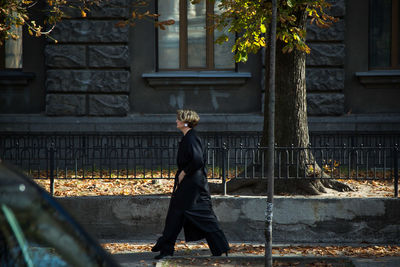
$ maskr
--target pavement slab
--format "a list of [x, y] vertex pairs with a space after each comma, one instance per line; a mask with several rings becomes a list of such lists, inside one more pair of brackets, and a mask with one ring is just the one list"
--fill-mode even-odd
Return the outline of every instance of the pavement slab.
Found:
[[[161, 260], [155, 260], [154, 257], [159, 254], [150, 251], [152, 243], [145, 241], [138, 242], [134, 241], [129, 241], [126, 251], [122, 249], [111, 251], [114, 258], [122, 267], [135, 267], [154, 266], [165, 267], [169, 266], [180, 267], [220, 266], [218, 267], [264, 266], [264, 258], [263, 254], [254, 250], [250, 254], [248, 249], [241, 250], [236, 248], [227, 256], [215, 257], [211, 256], [209, 249], [200, 242], [186, 244], [182, 241], [177, 243], [177, 249], [173, 257], [167, 257]], [[400, 257], [396, 254], [389, 256], [374, 257], [374, 255], [360, 254], [351, 256], [342, 254], [336, 256], [328, 255], [305, 255], [293, 250], [282, 250], [288, 253], [273, 254], [274, 266], [279, 267], [283, 266], [304, 267], [400, 267]], [[259, 250], [262, 245], [257, 243], [251, 244], [245, 243], [247, 249], [249, 245]], [[116, 240], [102, 240], [103, 245], [113, 243], [115, 244]], [[280, 248], [295, 247], [290, 245], [280, 244], [273, 247]], [[242, 243], [231, 244], [232, 247], [239, 246], [244, 247]], [[363, 245], [358, 244], [353, 244], [354, 248], [358, 248]], [[310, 245], [302, 245], [309, 250]]]
[[384, 257], [380, 258], [355, 258], [353, 259], [353, 263], [355, 267], [399, 267], [400, 265], [400, 257]]

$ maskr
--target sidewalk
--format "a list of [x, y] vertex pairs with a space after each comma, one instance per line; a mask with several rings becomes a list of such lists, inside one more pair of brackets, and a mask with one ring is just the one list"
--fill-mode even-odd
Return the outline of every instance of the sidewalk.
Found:
[[[313, 267], [311, 266], [320, 267], [400, 267], [400, 257], [394, 258], [390, 257], [373, 259], [345, 258], [319, 257], [287, 257], [274, 257], [274, 266]], [[156, 266], [162, 267], [171, 266], [182, 267], [186, 266], [190, 267], [211, 266], [229, 267], [238, 266], [249, 266], [264, 267], [264, 257], [258, 256], [237, 257], [233, 256], [225, 260], [221, 259], [220, 260], [206, 259], [208, 258], [182, 259], [176, 258], [164, 260], [157, 262]]]
[[[246, 266], [264, 266], [264, 256], [244, 255], [238, 255], [234, 254], [227, 257], [223, 256], [219, 257], [201, 256], [181, 255], [178, 253], [173, 257], [169, 257], [158, 261], [153, 259], [156, 253], [146, 252], [144, 253], [137, 253], [121, 254], [115, 255], [115, 259], [124, 267], [136, 267], [151, 266], [164, 267], [168, 266], [181, 267], [220, 266], [221, 267]], [[400, 267], [400, 257], [365, 258], [339, 257], [323, 257], [301, 256], [274, 256], [273, 259], [277, 261], [277, 266], [293, 266], [300, 267], [304, 266], [333, 267]]]
[[[147, 242], [120, 243], [127, 244], [111, 251], [115, 259], [124, 267], [163, 266], [189, 267], [212, 266], [229, 267], [238, 266], [264, 266], [264, 257], [262, 244], [251, 244], [231, 243], [233, 250], [228, 257], [224, 256], [218, 257], [211, 257], [209, 249], [201, 243], [178, 243], [176, 251], [173, 257], [169, 257], [158, 261], [153, 258], [159, 253], [154, 253], [150, 251], [152, 244]], [[276, 266], [313, 267], [311, 266], [322, 267], [400, 267], [400, 254], [396, 252], [388, 255], [380, 254], [381, 257], [375, 257], [374, 255], [360, 254], [352, 256], [339, 254], [335, 256], [331, 255], [315, 255], [309, 254], [305, 255], [288, 248], [305, 248], [305, 250], [310, 251], [318, 246], [313, 247], [308, 245], [301, 246], [279, 245], [274, 245], [273, 251], [275, 251], [273, 258]], [[372, 245], [353, 245], [353, 248], [369, 247]], [[245, 249], [241, 250], [237, 247], [245, 245]], [[342, 247], [351, 248], [347, 244]], [[252, 251], [248, 250], [250, 246], [254, 249]], [[103, 241], [102, 243], [111, 243]], [[275, 252], [279, 249], [279, 253]]]

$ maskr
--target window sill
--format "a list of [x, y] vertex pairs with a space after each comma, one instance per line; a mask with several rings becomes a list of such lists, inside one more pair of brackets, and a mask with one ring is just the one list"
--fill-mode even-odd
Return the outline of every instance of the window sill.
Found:
[[152, 87], [156, 89], [230, 89], [236, 89], [245, 84], [247, 79], [251, 77], [251, 73], [245, 72], [237, 72], [203, 71], [195, 72], [173, 71], [169, 71], [167, 72], [145, 73], [141, 75], [148, 83]]
[[14, 71], [10, 71], [9, 70], [5, 71], [0, 71], [0, 85], [27, 85], [29, 81], [35, 78], [35, 73], [31, 72]]
[[359, 79], [360, 83], [364, 85], [367, 88], [400, 88], [400, 70], [383, 70], [379, 71], [357, 72], [355, 74], [358, 79]]

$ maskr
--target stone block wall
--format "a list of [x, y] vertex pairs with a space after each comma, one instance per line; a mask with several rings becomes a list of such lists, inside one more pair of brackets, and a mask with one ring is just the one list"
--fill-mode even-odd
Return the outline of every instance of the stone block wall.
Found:
[[87, 18], [82, 18], [78, 10], [67, 10], [69, 17], [56, 25], [52, 35], [59, 43], [48, 42], [45, 49], [46, 77], [46, 114], [58, 116], [125, 116], [129, 111], [129, 93], [130, 63], [128, 44], [129, 27], [114, 27], [117, 22], [128, 17], [128, 11], [127, 0], [106, 0], [99, 6], [92, 7]]
[[[129, 27], [114, 27], [117, 22], [129, 16], [128, 0], [111, 0], [103, 2], [101, 7], [93, 7], [87, 18], [82, 18], [79, 12], [72, 12], [69, 17], [57, 25], [52, 35], [59, 43], [48, 42], [45, 49], [46, 77], [46, 114], [57, 116], [126, 116], [129, 111], [130, 75], [129, 38]], [[307, 26], [307, 40], [312, 52], [307, 57], [307, 68], [306, 72], [308, 96], [308, 114], [312, 116], [329, 116], [342, 115], [344, 111], [344, 81], [345, 73], [344, 69], [345, 55], [344, 35], [345, 29], [345, 0], [330, 0], [332, 6], [329, 13], [341, 20], [328, 29], [318, 27], [314, 24]]]
[[306, 76], [307, 90], [308, 114], [312, 116], [329, 116], [342, 115], [344, 112], [344, 103], [345, 98], [344, 93], [345, 73], [344, 69], [345, 57], [345, 47], [344, 43], [345, 31], [345, 0], [329, 0], [332, 5], [328, 13], [340, 19], [329, 28], [320, 28], [313, 24], [307, 26], [307, 42], [311, 49], [311, 53], [307, 56], [306, 63]]

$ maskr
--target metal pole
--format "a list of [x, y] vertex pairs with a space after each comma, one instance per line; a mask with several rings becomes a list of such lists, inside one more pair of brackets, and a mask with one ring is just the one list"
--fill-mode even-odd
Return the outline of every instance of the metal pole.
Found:
[[398, 196], [398, 190], [399, 176], [398, 171], [399, 173], [398, 162], [398, 148], [397, 143], [394, 148], [394, 182], [394, 197], [397, 198]]
[[270, 31], [270, 45], [269, 78], [269, 100], [268, 107], [269, 107], [268, 114], [268, 142], [267, 161], [268, 159], [267, 170], [268, 184], [266, 216], [265, 229], [265, 237], [266, 241], [265, 246], [265, 267], [273, 267], [272, 252], [272, 229], [273, 207], [274, 185], [274, 162], [275, 138], [274, 134], [275, 114], [275, 70], [276, 48], [276, 35], [277, 13], [277, 0], [272, 0], [272, 17]]
[[53, 141], [50, 146], [49, 153], [50, 154], [49, 161], [50, 169], [49, 167], [50, 175], [50, 195], [53, 196], [54, 194], [54, 178], [55, 160], [55, 145]]
[[226, 151], [227, 147], [225, 142], [223, 143], [222, 152], [222, 174], [223, 192], [224, 196], [228, 195], [227, 194], [226, 174], [226, 166], [225, 162], [227, 154]]

